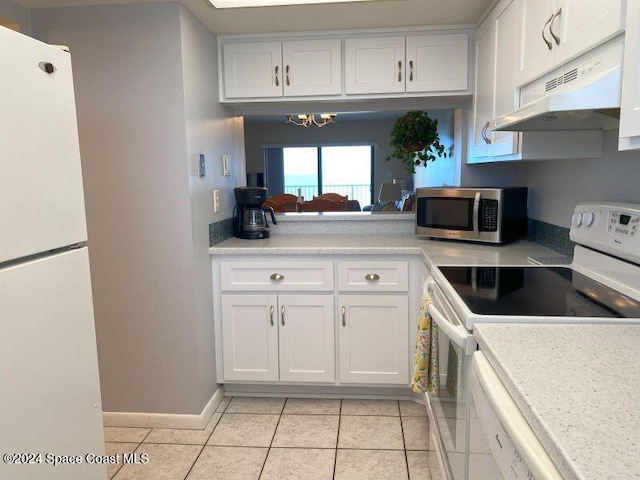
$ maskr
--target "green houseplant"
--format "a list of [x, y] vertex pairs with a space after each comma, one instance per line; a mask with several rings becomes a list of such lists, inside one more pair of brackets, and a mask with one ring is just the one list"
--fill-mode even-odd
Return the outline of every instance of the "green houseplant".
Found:
[[403, 162], [409, 173], [415, 173], [415, 168], [419, 166], [427, 166], [429, 161], [434, 161], [439, 157], [446, 157], [445, 148], [440, 142], [437, 126], [439, 121], [428, 116], [427, 112], [421, 111], [410, 111], [396, 119], [390, 134], [390, 145], [394, 149], [386, 159], [388, 161], [395, 158]]

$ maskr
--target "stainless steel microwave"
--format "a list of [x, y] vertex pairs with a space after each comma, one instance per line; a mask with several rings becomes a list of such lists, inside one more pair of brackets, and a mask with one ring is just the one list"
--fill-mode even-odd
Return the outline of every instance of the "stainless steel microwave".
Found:
[[455, 239], [491, 243], [505, 243], [526, 235], [527, 231], [527, 187], [507, 187], [503, 188], [416, 188], [416, 233], [435, 238]]

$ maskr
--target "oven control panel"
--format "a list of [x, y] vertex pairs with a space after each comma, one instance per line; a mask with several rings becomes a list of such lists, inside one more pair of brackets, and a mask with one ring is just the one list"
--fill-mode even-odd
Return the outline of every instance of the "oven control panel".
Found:
[[577, 205], [571, 220], [570, 236], [571, 240], [577, 243], [636, 263], [640, 263], [640, 206], [626, 203], [584, 203]]

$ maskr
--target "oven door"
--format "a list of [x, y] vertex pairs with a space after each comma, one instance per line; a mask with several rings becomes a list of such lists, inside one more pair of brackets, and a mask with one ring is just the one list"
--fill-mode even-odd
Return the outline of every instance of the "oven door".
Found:
[[469, 428], [469, 374], [472, 355], [477, 346], [475, 339], [466, 329], [434, 280], [431, 278], [425, 283], [433, 301], [429, 308], [429, 314], [438, 327], [439, 348], [438, 357], [440, 376], [440, 395], [425, 394], [428, 414], [436, 437], [436, 445], [442, 458], [444, 474], [448, 480], [466, 480], [468, 476]]

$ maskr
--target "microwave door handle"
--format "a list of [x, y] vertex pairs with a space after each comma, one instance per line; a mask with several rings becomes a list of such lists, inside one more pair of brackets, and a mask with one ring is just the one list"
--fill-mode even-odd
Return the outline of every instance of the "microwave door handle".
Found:
[[461, 325], [454, 325], [443, 315], [433, 303], [430, 303], [427, 310], [433, 320], [443, 332], [443, 333], [447, 335], [454, 344], [458, 346], [464, 351], [466, 355], [471, 355], [476, 349], [477, 345], [474, 337]]
[[479, 212], [480, 206], [481, 192], [476, 192], [473, 205], [473, 231], [476, 237], [479, 237]]

